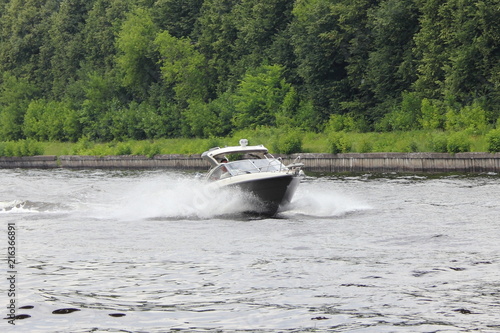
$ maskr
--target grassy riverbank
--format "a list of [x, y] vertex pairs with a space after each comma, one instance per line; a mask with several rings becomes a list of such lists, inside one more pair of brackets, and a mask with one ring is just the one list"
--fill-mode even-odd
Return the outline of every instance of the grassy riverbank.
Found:
[[25, 140], [14, 142], [0, 142], [0, 156], [59, 155], [140, 155], [153, 156], [159, 154], [198, 154], [214, 146], [237, 145], [240, 138], [247, 138], [251, 145], [264, 144], [273, 153], [281, 153], [285, 154], [298, 152], [321, 153], [341, 153], [356, 152], [360, 153], [377, 152], [477, 152], [498, 151], [499, 134], [497, 130], [485, 135], [477, 135], [465, 132], [418, 131], [378, 133], [374, 132], [366, 133], [342, 132], [322, 133], [304, 132], [293, 130], [286, 131], [267, 128], [261, 128], [256, 130], [248, 130], [236, 132], [232, 137], [201, 139], [194, 138], [184, 139], [164, 139], [141, 141], [133, 141], [98, 143], [83, 139], [75, 143], [63, 142], [37, 142], [29, 140]]

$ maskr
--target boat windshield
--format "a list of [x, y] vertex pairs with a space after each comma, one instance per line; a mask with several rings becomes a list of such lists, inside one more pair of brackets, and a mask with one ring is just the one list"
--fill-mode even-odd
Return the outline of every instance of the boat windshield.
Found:
[[268, 172], [283, 171], [288, 169], [279, 160], [274, 158], [272, 159], [256, 159], [242, 160], [225, 163], [220, 165], [211, 173], [210, 178], [213, 179], [221, 179], [239, 175], [263, 172]]

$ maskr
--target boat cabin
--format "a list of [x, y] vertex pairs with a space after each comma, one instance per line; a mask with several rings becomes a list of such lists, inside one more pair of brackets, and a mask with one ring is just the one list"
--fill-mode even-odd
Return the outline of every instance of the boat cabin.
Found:
[[211, 165], [211, 169], [206, 177], [211, 180], [217, 180], [240, 175], [247, 174], [265, 172], [285, 171], [289, 169], [278, 159], [274, 158], [263, 145], [253, 146], [248, 146], [248, 140], [242, 139], [239, 146], [227, 147], [223, 148], [215, 147], [203, 153], [202, 158], [209, 161]]

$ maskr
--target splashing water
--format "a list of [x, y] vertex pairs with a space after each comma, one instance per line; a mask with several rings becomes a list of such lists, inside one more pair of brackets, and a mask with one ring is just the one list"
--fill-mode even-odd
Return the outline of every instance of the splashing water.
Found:
[[292, 215], [292, 214], [323, 218], [343, 216], [347, 214], [371, 209], [371, 206], [357, 198], [328, 189], [316, 186], [314, 187], [307, 186], [307, 184], [303, 184], [301, 190], [297, 192], [295, 197], [291, 204], [285, 207], [284, 214], [287, 215]]
[[[8, 198], [13, 200], [0, 202], [0, 213], [74, 213], [100, 219], [132, 220], [137, 219], [207, 219], [219, 217], [234, 217], [248, 211], [256, 211], [257, 207], [255, 200], [249, 193], [245, 193], [236, 188], [219, 188], [191, 175], [172, 173], [158, 172], [119, 174], [115, 178], [113, 172], [94, 171], [83, 175], [79, 172], [71, 174], [70, 178], [53, 177], [45, 180], [38, 180], [38, 186], [32, 187], [28, 199]], [[362, 210], [370, 209], [370, 206], [356, 199], [323, 187], [319, 183], [311, 184], [306, 183], [300, 185], [291, 204], [283, 208], [279, 215], [284, 217], [298, 215], [317, 217], [335, 217]], [[53, 193], [47, 198], [46, 191]], [[122, 180], [125, 175], [128, 181]]]
[[173, 178], [165, 177], [157, 177], [145, 180], [127, 189], [123, 194], [118, 195], [112, 191], [105, 194], [110, 197], [110, 205], [106, 208], [112, 217], [124, 219], [180, 219], [187, 218], [204, 219], [241, 213], [252, 209], [252, 202], [248, 195], [234, 188], [219, 189], [206, 183], [201, 180], [189, 179], [182, 177]]

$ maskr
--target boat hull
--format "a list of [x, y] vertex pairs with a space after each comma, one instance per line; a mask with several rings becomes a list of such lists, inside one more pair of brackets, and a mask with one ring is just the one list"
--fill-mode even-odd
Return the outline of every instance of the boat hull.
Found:
[[264, 215], [273, 216], [278, 212], [280, 208], [289, 203], [290, 203], [297, 188], [300, 181], [298, 176], [290, 174], [283, 174], [270, 173], [258, 175], [260, 177], [233, 177], [230, 182], [225, 182], [219, 185], [232, 187], [236, 187], [247, 193], [251, 193], [252, 197], [256, 199], [255, 213]]

